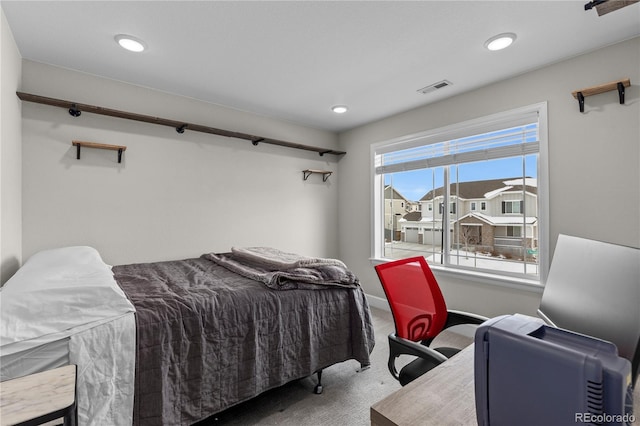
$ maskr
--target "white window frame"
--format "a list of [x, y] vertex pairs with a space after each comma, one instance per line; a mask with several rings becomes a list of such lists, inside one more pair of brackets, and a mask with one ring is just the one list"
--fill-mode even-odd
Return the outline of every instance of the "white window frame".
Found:
[[384, 216], [383, 206], [384, 192], [384, 184], [382, 175], [376, 175], [376, 158], [378, 154], [406, 149], [432, 143], [484, 133], [509, 127], [511, 121], [517, 122], [523, 116], [536, 113], [538, 117], [539, 146], [537, 167], [538, 203], [538, 224], [539, 252], [538, 263], [539, 273], [537, 278], [523, 278], [483, 271], [464, 270], [448, 266], [430, 265], [434, 271], [481, 282], [519, 288], [540, 288], [546, 281], [550, 264], [549, 219], [548, 121], [547, 112], [547, 101], [478, 118], [455, 124], [372, 144], [370, 148], [370, 172], [372, 197], [371, 218], [372, 227], [371, 260], [375, 262], [383, 262], [389, 260], [384, 258], [384, 233], [381, 220]]

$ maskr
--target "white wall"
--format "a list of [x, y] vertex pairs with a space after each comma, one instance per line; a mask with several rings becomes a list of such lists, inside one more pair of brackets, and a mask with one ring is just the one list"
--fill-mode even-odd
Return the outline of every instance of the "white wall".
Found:
[[[368, 295], [384, 297], [369, 258], [371, 248], [369, 147], [373, 143], [547, 100], [549, 104], [551, 248], [560, 233], [640, 247], [640, 122], [639, 117], [640, 39], [636, 38], [455, 97], [339, 134], [339, 146], [348, 152], [342, 159], [264, 145], [253, 147], [249, 142], [188, 132], [180, 136], [169, 128], [88, 114], [73, 119], [62, 109], [28, 103], [23, 103], [23, 257], [43, 248], [73, 244], [89, 244], [98, 248], [108, 262], [115, 264], [196, 256], [206, 251], [226, 251], [233, 245], [271, 245], [305, 254], [340, 257], [358, 274]], [[336, 135], [263, 117], [24, 60], [22, 90], [28, 92], [315, 145], [336, 148]], [[450, 307], [491, 315], [510, 312], [534, 313], [540, 298], [539, 293], [467, 281], [440, 273], [438, 277]], [[633, 86], [627, 89], [625, 105], [619, 105], [615, 91], [587, 98], [586, 113], [580, 114], [571, 91], [625, 77], [630, 77]], [[114, 152], [84, 149], [78, 162], [71, 139], [128, 145], [122, 165], [117, 165]], [[317, 174], [302, 182], [301, 169], [318, 168], [336, 171], [325, 184]]]
[[[341, 257], [359, 276], [367, 293], [380, 297], [384, 295], [370, 261], [372, 229], [371, 225], [370, 144], [544, 101], [548, 101], [550, 190], [550, 236], [552, 250], [560, 233], [636, 247], [640, 246], [640, 37], [540, 69], [477, 90], [363, 126], [340, 135], [340, 147], [350, 153], [339, 164], [340, 183], [339, 194], [339, 252]], [[466, 281], [451, 276], [436, 273], [449, 306], [489, 315], [517, 312], [533, 315], [539, 305], [540, 293], [504, 288], [493, 285]], [[632, 86], [626, 89], [626, 104], [620, 105], [615, 91], [586, 98], [585, 113], [581, 114], [571, 91], [616, 80], [630, 77]]]
[[[117, 264], [195, 257], [203, 253], [228, 251], [232, 246], [267, 245], [290, 251], [316, 256], [337, 256], [337, 184], [340, 177], [336, 172], [324, 183], [320, 175], [313, 175], [303, 182], [302, 170], [310, 168], [336, 171], [339, 157], [262, 144], [254, 146], [248, 141], [186, 131], [181, 136], [172, 128], [86, 113], [75, 119], [64, 109], [23, 101], [23, 253], [26, 258], [38, 250], [67, 245], [90, 245], [96, 247], [108, 263]], [[80, 73], [29, 61], [23, 61], [23, 92], [199, 124], [321, 147], [337, 148], [337, 138], [335, 134]], [[84, 148], [78, 161], [72, 139], [128, 146], [119, 165], [116, 152]]]
[[21, 178], [22, 163], [21, 156], [21, 105], [15, 93], [20, 84], [21, 78], [21, 57], [3, 11], [0, 10], [0, 43], [1, 47], [0, 70], [0, 284], [4, 284], [15, 272], [21, 264], [22, 258], [22, 223]]

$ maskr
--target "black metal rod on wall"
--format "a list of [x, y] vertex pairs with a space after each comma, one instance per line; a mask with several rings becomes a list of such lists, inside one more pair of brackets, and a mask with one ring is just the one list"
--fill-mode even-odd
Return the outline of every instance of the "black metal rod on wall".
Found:
[[347, 152], [341, 151], [331, 150], [324, 148], [306, 145], [275, 139], [238, 132], [225, 130], [212, 127], [189, 123], [123, 111], [70, 101], [46, 97], [17, 91], [16, 94], [23, 101], [32, 102], [47, 105], [59, 107], [75, 111], [72, 115], [76, 117], [80, 116], [80, 112], [85, 112], [166, 126], [174, 128], [178, 133], [182, 133], [186, 130], [212, 134], [251, 141], [255, 145], [262, 143], [309, 151], [317, 152], [321, 157], [325, 154], [343, 155]]

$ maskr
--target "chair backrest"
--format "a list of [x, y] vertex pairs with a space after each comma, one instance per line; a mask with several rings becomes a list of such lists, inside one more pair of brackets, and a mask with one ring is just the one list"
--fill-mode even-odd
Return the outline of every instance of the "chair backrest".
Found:
[[617, 347], [620, 355], [631, 361], [633, 378], [637, 379], [640, 367], [640, 249], [564, 235], [560, 235], [557, 244], [538, 312], [543, 319], [552, 325], [588, 335], [614, 343]]
[[390, 262], [374, 266], [380, 280], [391, 308], [398, 336], [413, 341], [418, 341], [435, 337], [445, 325], [447, 317], [447, 308], [443, 296], [435, 278], [424, 257], [419, 256]]

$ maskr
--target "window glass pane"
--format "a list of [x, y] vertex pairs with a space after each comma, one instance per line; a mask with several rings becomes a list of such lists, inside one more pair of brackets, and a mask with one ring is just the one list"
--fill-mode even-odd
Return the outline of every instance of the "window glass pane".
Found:
[[[522, 233], [523, 228], [529, 228], [528, 234], [537, 239], [537, 230], [535, 226], [537, 219], [537, 155], [529, 155], [460, 165], [456, 168], [458, 180], [459, 196], [461, 200], [479, 198], [486, 202], [486, 211], [479, 213], [465, 210], [452, 219], [454, 223], [454, 232], [451, 254], [452, 263], [465, 267], [518, 274], [537, 274], [537, 267], [527, 269], [526, 263], [528, 244]], [[523, 210], [525, 202], [532, 205], [526, 216]]]
[[[509, 274], [536, 276], [538, 271], [537, 254], [537, 154], [440, 167], [385, 174], [385, 236], [384, 257], [393, 260], [422, 254], [431, 263]], [[415, 210], [411, 211], [401, 207], [402, 200], [408, 200], [407, 205], [416, 205]], [[482, 211], [475, 210], [471, 207], [480, 203]], [[448, 197], [444, 182], [449, 180]]]
[[[384, 215], [384, 245], [383, 254], [384, 258], [397, 259], [418, 255], [431, 256], [441, 251], [441, 221], [442, 213], [438, 206], [442, 203], [443, 167], [431, 169], [425, 169], [385, 174], [383, 177], [385, 186]], [[413, 211], [407, 211], [396, 208], [392, 210], [391, 194], [398, 198], [404, 198], [410, 201], [415, 207]], [[433, 192], [440, 187], [440, 192]]]

